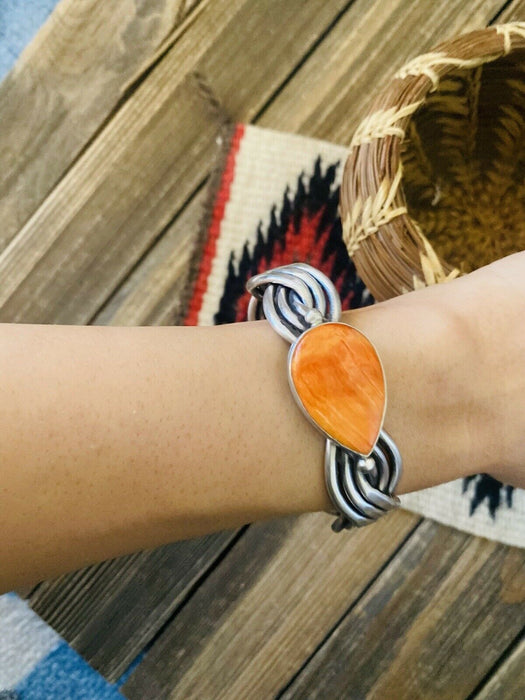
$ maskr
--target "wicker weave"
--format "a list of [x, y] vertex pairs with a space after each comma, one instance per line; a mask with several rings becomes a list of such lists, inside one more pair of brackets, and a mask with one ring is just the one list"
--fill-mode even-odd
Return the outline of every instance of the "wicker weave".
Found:
[[341, 212], [345, 242], [360, 275], [374, 296], [379, 301], [431, 284], [447, 281], [513, 252], [525, 249], [525, 22], [497, 26], [463, 35], [440, 45], [432, 52], [415, 58], [398, 71], [386, 89], [376, 99], [368, 115], [355, 132], [344, 172], [341, 193]]

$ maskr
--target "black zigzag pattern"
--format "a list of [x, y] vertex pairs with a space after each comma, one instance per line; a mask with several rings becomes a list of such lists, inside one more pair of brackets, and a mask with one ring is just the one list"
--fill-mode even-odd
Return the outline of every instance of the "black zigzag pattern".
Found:
[[480, 474], [467, 477], [463, 481], [463, 493], [467, 492], [472, 483], [474, 487], [474, 492], [470, 500], [470, 515], [472, 516], [480, 505], [486, 500], [491, 517], [495, 519], [497, 509], [500, 507], [502, 499], [502, 492], [504, 492], [506, 504], [509, 508], [512, 507], [512, 497], [514, 488], [509, 485], [505, 485], [496, 479], [486, 474]]
[[[342, 238], [341, 224], [338, 215], [339, 187], [333, 187], [339, 163], [329, 165], [323, 174], [320, 156], [316, 161], [313, 174], [307, 179], [303, 172], [298, 179], [295, 197], [291, 195], [290, 189], [286, 188], [280, 208], [274, 204], [271, 209], [269, 225], [265, 230], [261, 221], [258, 226], [255, 244], [252, 248], [245, 242], [240, 260], [236, 261], [233, 251], [230, 256], [224, 289], [214, 321], [217, 325], [241, 320], [238, 313], [239, 300], [245, 295], [245, 284], [250, 277], [271, 268], [276, 257], [286, 246], [294, 245], [294, 261], [311, 262], [314, 255], [320, 259], [318, 265], [332, 280], [341, 279], [339, 291], [344, 308], [355, 308], [372, 304], [374, 300], [357, 273]], [[309, 240], [305, 233], [305, 223], [316, 219], [315, 236]]]

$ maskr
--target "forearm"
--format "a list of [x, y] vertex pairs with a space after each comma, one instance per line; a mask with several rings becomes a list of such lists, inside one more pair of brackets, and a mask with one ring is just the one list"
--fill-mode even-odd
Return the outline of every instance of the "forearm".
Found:
[[[129, 552], [285, 514], [331, 509], [323, 480], [324, 439], [299, 411], [287, 386], [286, 359], [289, 346], [264, 321], [208, 328], [162, 327], [97, 327], [0, 324], [0, 363], [2, 382], [0, 461], [2, 468], [1, 496], [0, 589], [5, 590]], [[384, 366], [388, 391], [388, 404], [384, 427], [398, 444], [405, 468], [397, 493], [423, 488], [476, 470], [464, 418], [472, 399], [463, 383], [465, 368], [451, 365], [449, 344], [456, 333], [442, 307], [414, 305], [408, 296], [344, 314], [343, 320], [364, 331], [376, 346]]]

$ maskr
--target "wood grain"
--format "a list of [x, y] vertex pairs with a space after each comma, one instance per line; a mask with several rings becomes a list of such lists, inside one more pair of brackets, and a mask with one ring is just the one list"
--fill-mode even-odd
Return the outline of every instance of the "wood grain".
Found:
[[513, 0], [513, 1], [505, 5], [502, 11], [497, 18], [497, 23], [502, 23], [518, 21], [523, 21], [525, 18], [525, 0]]
[[442, 698], [464, 700], [475, 687], [522, 628], [525, 622], [525, 586], [516, 586], [516, 578], [522, 582], [525, 575], [525, 551], [508, 547], [425, 521], [395, 559], [342, 621], [283, 695], [283, 699], [333, 697], [358, 698], [386, 698], [395, 688], [395, 698]]
[[397, 511], [368, 531], [359, 530], [340, 537], [329, 529], [330, 515], [313, 514], [261, 524], [253, 525], [175, 618], [125, 685], [123, 691], [128, 698], [229, 698], [267, 698], [275, 694], [298, 665], [312, 653], [327, 633], [359, 596], [375, 573], [395, 552], [400, 543], [419, 523], [418, 517]]
[[130, 274], [126, 280], [110, 298], [90, 323], [98, 325], [138, 326], [136, 325], [171, 325], [179, 319], [182, 311], [180, 303], [187, 286], [190, 262], [200, 221], [208, 193], [203, 186], [196, 194], [158, 241]]
[[513, 700], [525, 697], [525, 633], [523, 633], [515, 647], [511, 653], [497, 669], [489, 680], [479, 693], [474, 696], [475, 700]]
[[149, 57], [181, 21], [191, 13], [193, 5], [185, 6], [181, 0], [122, 0], [116, 4], [101, 0], [62, 0], [39, 33], [23, 53], [14, 68], [0, 86], [0, 151], [2, 166], [0, 177], [0, 251], [4, 248], [59, 181], [107, 118], [119, 101], [123, 87], [145, 59]]

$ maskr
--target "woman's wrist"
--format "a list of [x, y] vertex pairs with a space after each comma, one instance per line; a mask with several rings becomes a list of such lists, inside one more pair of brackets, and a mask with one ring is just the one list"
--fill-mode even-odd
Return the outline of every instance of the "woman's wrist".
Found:
[[371, 306], [344, 312], [342, 320], [362, 331], [375, 346], [383, 364], [387, 388], [387, 406], [383, 427], [396, 443], [403, 458], [403, 472], [395, 493], [400, 494], [422, 489], [482, 471], [486, 451], [479, 440], [485, 432], [485, 413], [472, 359], [474, 342], [469, 325], [463, 322], [461, 307], [450, 303], [451, 296], [434, 287], [414, 292]]

